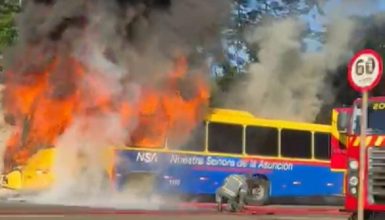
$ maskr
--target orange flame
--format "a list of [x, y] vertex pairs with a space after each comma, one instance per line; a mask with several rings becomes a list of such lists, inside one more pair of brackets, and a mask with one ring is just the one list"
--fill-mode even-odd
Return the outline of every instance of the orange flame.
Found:
[[174, 70], [166, 75], [167, 81], [166, 86], [160, 89], [141, 87], [141, 96], [139, 102], [134, 104], [120, 99], [113, 94], [108, 86], [104, 84], [105, 79], [103, 74], [89, 73], [85, 65], [72, 58], [62, 57], [53, 60], [43, 72], [29, 72], [21, 74], [15, 74], [7, 71], [4, 95], [4, 103], [5, 111], [12, 116], [15, 122], [14, 132], [7, 142], [7, 149], [5, 157], [5, 167], [9, 169], [14, 166], [24, 164], [29, 157], [39, 149], [54, 146], [58, 138], [71, 124], [76, 116], [86, 116], [94, 114], [112, 113], [119, 113], [123, 126], [129, 126], [134, 119], [137, 123], [135, 128], [128, 136], [126, 144], [138, 147], [163, 147], [167, 139], [173, 135], [177, 136], [186, 135], [194, 128], [199, 121], [201, 108], [207, 105], [209, 96], [207, 83], [200, 77], [193, 78], [190, 83], [195, 85], [197, 89], [195, 95], [187, 100], [182, 97], [178, 81], [184, 78], [188, 70], [188, 64], [185, 57], [180, 57], [175, 63]]

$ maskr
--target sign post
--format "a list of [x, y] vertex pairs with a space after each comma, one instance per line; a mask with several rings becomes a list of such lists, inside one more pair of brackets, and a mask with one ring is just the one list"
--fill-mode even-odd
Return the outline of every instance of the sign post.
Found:
[[366, 136], [367, 124], [368, 92], [376, 86], [379, 82], [381, 78], [382, 74], [383, 62], [381, 56], [376, 52], [372, 50], [367, 49], [359, 52], [355, 55], [351, 60], [348, 67], [348, 80], [350, 84], [354, 89], [362, 94], [361, 104], [360, 129], [359, 174], [359, 183], [358, 206], [357, 214], [358, 220], [364, 220], [365, 189], [364, 187], [366, 156]]

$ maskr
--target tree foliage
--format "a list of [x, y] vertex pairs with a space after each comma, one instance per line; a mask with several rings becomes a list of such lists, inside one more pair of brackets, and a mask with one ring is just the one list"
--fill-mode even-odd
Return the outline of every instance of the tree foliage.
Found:
[[[243, 31], [251, 26], [256, 26], [267, 17], [275, 19], [283, 19], [289, 17], [304, 17], [312, 19], [313, 16], [325, 16], [322, 3], [326, 3], [329, 0], [235, 0], [232, 16], [232, 21], [228, 29], [225, 33], [225, 38], [227, 42], [227, 60], [219, 65], [223, 73], [217, 76], [217, 86], [221, 92], [225, 92], [235, 83], [239, 80], [245, 78], [238, 75], [247, 75], [247, 66], [250, 61], [257, 60], [256, 51], [250, 50], [247, 44], [242, 37]], [[330, 118], [331, 108], [338, 106], [349, 105], [361, 95], [351, 88], [346, 79], [347, 69], [347, 64], [343, 64], [339, 68], [328, 75], [327, 82], [332, 84], [334, 95], [334, 101], [325, 103], [317, 117], [316, 122], [323, 123], [330, 123]], [[356, 25], [362, 28], [355, 31], [355, 36], [351, 45], [355, 47], [352, 49], [356, 52], [362, 49], [373, 49], [378, 52], [385, 60], [385, 40], [380, 36], [385, 36], [385, 24], [376, 22], [374, 17], [368, 16], [367, 17], [357, 16], [356, 19], [362, 25]], [[324, 43], [325, 29], [316, 30], [309, 27], [307, 31], [303, 37], [319, 43], [320, 46]], [[375, 96], [385, 95], [385, 77], [383, 77], [380, 83], [370, 94]], [[251, 55], [249, 56], [238, 57], [241, 53]], [[246, 57], [246, 62], [238, 61], [241, 59]]]
[[[231, 21], [224, 34], [225, 49], [226, 59], [217, 65], [217, 69], [220, 69], [221, 74], [217, 74], [216, 77], [219, 84], [219, 89], [225, 92], [228, 90], [233, 82], [239, 79], [239, 74], [246, 74], [248, 65], [251, 62], [257, 61], [256, 51], [251, 49], [250, 45], [244, 40], [243, 35], [244, 31], [250, 27], [254, 27], [258, 25], [267, 17], [275, 19], [280, 19], [292, 16], [300, 16], [308, 13], [312, 10], [314, 10], [319, 14], [324, 14], [319, 0], [234, 0]], [[305, 37], [311, 38], [317, 41], [322, 41], [322, 33], [309, 29]]]
[[7, 46], [13, 43], [15, 40], [17, 36], [17, 30], [14, 24], [14, 20], [15, 14], [19, 12], [21, 10], [20, 6], [20, 2], [17, 0], [0, 0], [0, 53]]

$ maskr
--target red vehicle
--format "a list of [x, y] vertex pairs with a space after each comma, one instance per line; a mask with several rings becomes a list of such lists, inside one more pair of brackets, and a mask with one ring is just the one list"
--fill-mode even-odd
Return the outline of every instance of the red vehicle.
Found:
[[[366, 164], [364, 168], [365, 172], [364, 187], [364, 207], [366, 216], [372, 216], [385, 211], [385, 97], [373, 97], [369, 99], [368, 109], [367, 134], [365, 142], [366, 147], [365, 152]], [[361, 99], [354, 100], [353, 106], [346, 108], [336, 109], [337, 114], [333, 118], [334, 128], [338, 130], [337, 138], [333, 138], [331, 157], [331, 165], [332, 169], [338, 169], [345, 170], [345, 209], [353, 213], [353, 220], [356, 212], [357, 214], [358, 200], [359, 169], [360, 137], [360, 127]]]

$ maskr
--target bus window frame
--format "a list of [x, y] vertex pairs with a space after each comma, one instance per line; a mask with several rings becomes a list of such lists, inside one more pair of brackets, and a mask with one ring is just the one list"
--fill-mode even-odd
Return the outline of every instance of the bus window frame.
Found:
[[[330, 133], [323, 131], [313, 131], [313, 144], [314, 156], [314, 160], [326, 161], [330, 161], [331, 157], [331, 147], [332, 137], [331, 133]], [[328, 155], [329, 153], [328, 157], [330, 158], [326, 159], [323, 159], [317, 158], [315, 154], [316, 148], [316, 141], [315, 139], [316, 133], [324, 135], [327, 135], [328, 137]]]
[[[328, 161], [328, 159], [317, 159], [315, 149], [315, 134], [318, 133], [325, 134], [329, 135], [329, 146], [331, 142], [331, 135], [329, 132], [315, 129], [298, 129], [291, 127], [282, 126], [266, 125], [257, 124], [251, 123], [252, 124], [242, 123], [233, 123], [229, 122], [217, 121], [204, 120], [203, 122], [205, 131], [204, 132], [204, 146], [202, 150], [180, 150], [186, 152], [191, 152], [203, 154], [226, 155], [240, 157], [246, 157], [248, 156], [266, 158], [272, 158], [285, 160], [286, 159], [295, 159], [311, 161], [313, 160]], [[212, 123], [217, 124], [235, 126], [242, 127], [242, 144], [240, 147], [242, 148], [240, 153], [230, 153], [211, 151], [209, 150], [210, 130], [210, 124], [214, 124]], [[276, 129], [277, 133], [277, 155], [272, 156], [270, 155], [248, 154], [246, 149], [247, 147], [247, 127], [267, 128]], [[309, 133], [311, 138], [310, 145], [311, 149], [311, 154], [309, 158], [295, 157], [283, 156], [282, 151], [282, 131], [286, 130]], [[156, 150], [165, 150], [172, 151], [174, 150], [167, 147], [167, 138], [163, 147], [155, 148], [150, 148]]]
[[[215, 154], [220, 155], [235, 155], [241, 157], [246, 155], [244, 151], [243, 146], [245, 145], [244, 140], [244, 134], [245, 130], [244, 127], [246, 126], [245, 124], [237, 123], [220, 122], [214, 121], [208, 121], [206, 128], [207, 133], [206, 144], [207, 153]], [[212, 124], [216, 124], [229, 125], [242, 127], [242, 137], [241, 135], [242, 142], [241, 146], [242, 148], [240, 153], [234, 153], [210, 151], [209, 147], [210, 132], [209, 125]]]
[[129, 148], [137, 149], [152, 150], [169, 150], [169, 148], [167, 146], [167, 138], [165, 138], [162, 145], [160, 146], [155, 146], [151, 147], [142, 145], [134, 144], [129, 144], [125, 146], [129, 146]]
[[173, 149], [168, 147], [168, 138], [166, 138], [165, 145], [164, 149], [168, 151], [177, 151], [184, 152], [203, 153], [207, 153], [208, 151], [207, 152], [208, 134], [208, 121], [204, 120], [205, 121], [201, 122], [201, 126], [203, 124], [205, 125], [201, 127], [203, 128], [204, 126], [204, 142], [204, 147], [203, 145], [202, 150], [190, 150], [178, 149]]
[[[251, 124], [244, 125], [245, 128], [244, 133], [245, 138], [244, 141], [244, 146], [245, 144], [244, 151], [244, 155], [251, 156], [269, 158], [281, 158], [280, 145], [280, 132], [281, 128], [276, 126], [267, 126]], [[277, 154], [274, 156], [270, 155], [252, 154], [248, 154], [246, 150], [247, 146], [247, 127], [266, 128], [271, 129], [275, 129], [277, 132]]]
[[243, 124], [242, 127], [242, 155], [245, 156], [247, 155], [246, 150], [246, 133], [247, 125]]
[[311, 130], [311, 159], [314, 160], [315, 160], [315, 131], [313, 130]]
[[[314, 130], [306, 129], [297, 129], [285, 127], [281, 127], [280, 132], [280, 138], [279, 140], [281, 148], [280, 147], [280, 152], [279, 152], [281, 157], [279, 158], [286, 159], [291, 159], [306, 160], [310, 161], [315, 160], [313, 157], [312, 152], [314, 148], [313, 139], [313, 134]], [[284, 156], [282, 153], [282, 130], [297, 131], [305, 132], [310, 133], [310, 148], [311, 146], [310, 153], [310, 157], [308, 158], [296, 157]]]
[[207, 153], [205, 154], [209, 153], [208, 147], [209, 137], [209, 127], [210, 121], [206, 120], [205, 121], [205, 140], [204, 153]]

